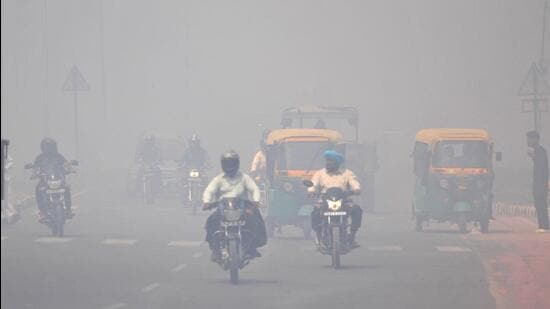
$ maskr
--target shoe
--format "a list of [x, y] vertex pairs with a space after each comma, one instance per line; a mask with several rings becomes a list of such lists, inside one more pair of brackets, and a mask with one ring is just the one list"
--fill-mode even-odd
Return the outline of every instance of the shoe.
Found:
[[535, 231], [537, 233], [547, 233], [550, 231], [547, 229], [540, 228]]

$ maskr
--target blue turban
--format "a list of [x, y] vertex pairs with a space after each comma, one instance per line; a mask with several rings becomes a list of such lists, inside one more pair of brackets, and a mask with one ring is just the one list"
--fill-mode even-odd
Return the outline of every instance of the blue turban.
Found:
[[325, 158], [329, 158], [335, 161], [339, 164], [342, 164], [344, 161], [344, 156], [340, 153], [334, 150], [326, 150], [323, 154], [323, 155]]

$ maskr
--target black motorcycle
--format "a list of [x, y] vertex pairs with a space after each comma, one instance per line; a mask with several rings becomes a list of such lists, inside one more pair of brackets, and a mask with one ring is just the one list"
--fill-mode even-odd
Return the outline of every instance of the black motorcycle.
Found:
[[[44, 192], [46, 196], [46, 218], [44, 223], [51, 229], [53, 236], [63, 237], [64, 233], [64, 226], [66, 219], [65, 194], [66, 194], [67, 186], [65, 178], [65, 175], [69, 173], [68, 168], [62, 171], [52, 168], [47, 169], [39, 169], [30, 179], [38, 178], [40, 183], [43, 187]], [[32, 169], [34, 168], [33, 164], [26, 164], [24, 169]], [[78, 165], [78, 161], [74, 160], [69, 163], [74, 166]]]
[[[318, 240], [318, 248], [321, 253], [327, 255], [331, 255], [332, 266], [336, 269], [340, 268], [341, 264], [340, 257], [350, 252], [353, 248], [349, 245], [348, 241], [350, 234], [350, 228], [348, 210], [346, 203], [348, 203], [348, 194], [339, 188], [328, 188], [324, 194], [320, 194], [320, 212], [323, 219], [322, 224], [321, 233]], [[313, 186], [313, 182], [305, 180], [303, 184], [307, 187]]]
[[192, 208], [192, 214], [195, 215], [202, 203], [202, 193], [204, 189], [204, 177], [202, 171], [198, 169], [191, 169], [188, 173], [185, 186], [186, 188], [185, 193], [186, 191], [186, 201], [188, 205]]
[[239, 270], [249, 264], [250, 258], [246, 253], [248, 251], [250, 240], [252, 237], [251, 231], [245, 228], [245, 211], [248, 207], [252, 207], [248, 201], [237, 198], [223, 199], [219, 202], [210, 205], [209, 209], [217, 207], [221, 217], [220, 227], [213, 235], [215, 241], [219, 248], [221, 254], [218, 263], [223, 269], [230, 272], [230, 280], [232, 284], [238, 284], [239, 280]]

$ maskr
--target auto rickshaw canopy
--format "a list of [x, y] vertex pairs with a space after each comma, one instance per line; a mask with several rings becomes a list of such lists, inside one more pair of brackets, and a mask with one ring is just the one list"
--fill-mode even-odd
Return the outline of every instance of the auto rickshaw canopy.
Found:
[[489, 141], [491, 140], [490, 136], [486, 130], [482, 129], [454, 128], [431, 128], [420, 130], [416, 135], [416, 141], [431, 145], [437, 142], [444, 140], [470, 140]]
[[333, 130], [323, 129], [318, 129], [292, 128], [290, 129], [281, 129], [273, 130], [268, 136], [266, 142], [269, 145], [282, 142], [307, 142], [322, 141], [337, 142], [341, 141], [343, 137], [341, 133], [337, 131]]

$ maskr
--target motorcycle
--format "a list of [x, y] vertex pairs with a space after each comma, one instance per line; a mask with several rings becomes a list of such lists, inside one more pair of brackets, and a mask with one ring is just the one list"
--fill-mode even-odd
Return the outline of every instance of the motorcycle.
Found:
[[[64, 176], [70, 172], [67, 167], [63, 172], [53, 169], [44, 169], [37, 171], [37, 173], [30, 178], [32, 179], [36, 178], [40, 179], [40, 184], [43, 184], [44, 188], [43, 189], [46, 196], [45, 203], [46, 201], [46, 218], [44, 223], [52, 230], [52, 236], [63, 237], [64, 233], [64, 227], [66, 219], [65, 195], [67, 188], [67, 184]], [[24, 169], [32, 169], [34, 168], [33, 164], [26, 164]], [[74, 160], [69, 163], [73, 166], [78, 166], [78, 161]]]
[[202, 172], [198, 169], [190, 169], [187, 179], [187, 187], [186, 185], [187, 193], [187, 202], [192, 208], [192, 215], [196, 215], [198, 209], [201, 205], [202, 202], [201, 199], [203, 188], [203, 177]]
[[[328, 188], [324, 194], [320, 194], [320, 212], [323, 219], [322, 222], [321, 233], [318, 242], [319, 251], [323, 254], [331, 256], [331, 265], [336, 269], [341, 268], [341, 256], [350, 252], [353, 248], [349, 246], [348, 241], [350, 234], [349, 228], [350, 226], [349, 222], [350, 218], [345, 207], [346, 205], [348, 194], [339, 188]], [[303, 182], [306, 187], [313, 187], [313, 182], [306, 180]]]
[[221, 215], [221, 221], [219, 229], [215, 232], [213, 236], [218, 244], [221, 255], [217, 262], [221, 267], [225, 271], [229, 270], [230, 274], [230, 280], [232, 284], [238, 284], [239, 280], [239, 270], [248, 265], [250, 261], [250, 257], [244, 253], [248, 251], [248, 240], [252, 237], [251, 232], [244, 227], [245, 223], [244, 214], [247, 207], [250, 207], [247, 201], [237, 198], [227, 198], [213, 204], [207, 209], [217, 208]]

